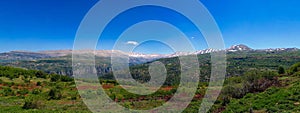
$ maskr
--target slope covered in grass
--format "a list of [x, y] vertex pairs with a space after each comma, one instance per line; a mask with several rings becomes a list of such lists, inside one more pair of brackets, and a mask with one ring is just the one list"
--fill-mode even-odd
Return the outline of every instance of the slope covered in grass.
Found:
[[240, 99], [235, 99], [231, 100], [231, 101], [226, 108], [225, 113], [238, 112], [247, 112], [251, 110], [258, 112], [300, 112], [300, 81], [299, 77], [291, 77], [285, 79], [289, 82], [291, 81], [295, 81], [290, 83], [292, 84], [284, 87], [273, 87], [268, 89], [264, 92], [256, 94], [250, 93]]

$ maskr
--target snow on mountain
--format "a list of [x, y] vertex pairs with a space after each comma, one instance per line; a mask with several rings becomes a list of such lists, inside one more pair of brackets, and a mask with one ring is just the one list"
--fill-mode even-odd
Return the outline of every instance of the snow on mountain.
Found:
[[213, 49], [209, 48], [211, 49], [200, 50], [194, 53], [195, 54], [208, 54], [209, 53], [221, 51], [222, 50], [214, 49]]
[[[96, 51], [92, 50], [79, 50], [81, 51], [76, 51], [76, 53], [80, 54], [89, 53], [93, 53], [96, 55], [94, 56], [103, 57], [120, 56], [120, 57], [124, 56], [122, 57], [128, 56], [126, 57], [141, 58], [161, 58], [166, 56], [167, 55], [155, 54], [145, 54], [129, 52], [125, 52], [117, 50], [94, 50]], [[72, 55], [72, 50], [55, 50], [51, 51], [42, 51], [37, 53], [46, 54], [50, 56], [57, 57], [63, 56]]]
[[272, 48], [268, 48], [270, 49], [262, 49], [257, 51], [260, 51], [273, 52], [288, 51], [296, 51], [300, 49], [296, 48], [274, 48], [276, 49]]
[[241, 44], [239, 45], [234, 45], [227, 49], [225, 50], [229, 52], [243, 51], [248, 51], [253, 50], [251, 48], [245, 45]]

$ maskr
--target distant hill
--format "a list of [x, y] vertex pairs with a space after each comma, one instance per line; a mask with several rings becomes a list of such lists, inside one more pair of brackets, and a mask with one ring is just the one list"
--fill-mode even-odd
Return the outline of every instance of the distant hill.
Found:
[[12, 52], [0, 53], [0, 61], [2, 62], [21, 60], [34, 60], [46, 58], [51, 58], [51, 56], [46, 54], [38, 53], [34, 52], [20, 51], [10, 51]]

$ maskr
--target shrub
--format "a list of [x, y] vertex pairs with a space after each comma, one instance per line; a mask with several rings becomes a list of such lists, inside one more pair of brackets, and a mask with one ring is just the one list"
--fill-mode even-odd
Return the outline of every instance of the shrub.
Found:
[[270, 71], [266, 71], [262, 73], [262, 77], [269, 80], [277, 80], [275, 79], [278, 74], [278, 73]]
[[64, 82], [69, 82], [73, 81], [73, 78], [72, 78], [68, 76], [61, 76], [61, 81]]
[[294, 76], [298, 76], [299, 77], [300, 76], [300, 72], [296, 72], [295, 74], [294, 72]]
[[278, 74], [285, 74], [285, 70], [281, 65], [278, 69]]
[[27, 89], [23, 89], [16, 92], [21, 95], [25, 95], [29, 93], [29, 90]]
[[9, 87], [4, 86], [2, 87], [3, 91], [2, 94], [5, 96], [14, 96], [15, 94], [11, 88]]
[[34, 89], [33, 91], [32, 89], [32, 94], [36, 94], [36, 95], [41, 93], [41, 90], [39, 89]]
[[36, 86], [41, 86], [42, 84], [39, 80], [36, 84]]
[[49, 99], [53, 99], [57, 100], [62, 98], [62, 94], [60, 90], [56, 88], [52, 88], [48, 94], [49, 98]]
[[38, 78], [45, 78], [43, 79], [47, 78], [47, 74], [41, 71], [36, 71], [35, 76]]
[[12, 86], [14, 85], [14, 82], [7, 82], [7, 84], [6, 82], [7, 86], [11, 87]]
[[291, 75], [299, 71], [300, 71], [299, 67], [300, 69], [300, 62], [298, 63], [297, 63], [290, 67], [289, 71], [289, 75], [290, 73]]
[[71, 95], [71, 100], [76, 100], [77, 98], [76, 94], [75, 96], [74, 94], [72, 97]]
[[245, 95], [247, 91], [246, 91], [244, 86], [240, 85], [228, 85], [227, 87], [226, 85], [222, 91], [223, 94], [226, 95], [227, 95], [234, 98], [241, 98]]
[[42, 108], [43, 104], [43, 99], [39, 96], [27, 96], [25, 99], [25, 103], [22, 108], [25, 109], [38, 109]]
[[51, 76], [50, 74], [50, 78], [51, 82], [56, 82], [60, 80], [61, 76], [56, 74], [52, 74]]

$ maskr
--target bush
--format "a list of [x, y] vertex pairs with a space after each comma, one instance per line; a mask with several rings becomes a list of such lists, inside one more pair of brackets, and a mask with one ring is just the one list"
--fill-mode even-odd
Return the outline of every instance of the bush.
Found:
[[56, 82], [60, 80], [61, 76], [59, 75], [54, 74], [50, 75], [50, 78], [51, 82]]
[[62, 94], [60, 90], [56, 88], [53, 88], [53, 90], [52, 88], [48, 94], [50, 100], [51, 99], [58, 100], [62, 98]]
[[225, 86], [222, 91], [223, 94], [226, 95], [227, 95], [234, 98], [241, 98], [245, 95], [247, 91], [246, 91], [244, 86], [240, 85], [227, 85], [229, 86]]
[[36, 86], [41, 86], [42, 84], [39, 80], [36, 84]]
[[14, 85], [14, 82], [7, 82], [7, 84], [6, 82], [7, 86], [11, 87], [12, 86]]
[[29, 93], [29, 90], [27, 89], [23, 89], [16, 92], [21, 95], [25, 95]]
[[42, 78], [46, 79], [47, 78], [47, 74], [41, 71], [36, 71], [35, 76], [38, 78]]
[[43, 104], [44, 104], [42, 100], [44, 100], [39, 96], [27, 96], [25, 99], [25, 103], [22, 108], [25, 109], [38, 109], [42, 108]]
[[3, 86], [2, 89], [3, 90], [2, 94], [5, 96], [14, 96], [15, 94], [13, 90], [9, 87]]
[[298, 76], [299, 77], [300, 76], [300, 72], [296, 72], [295, 74], [294, 72], [294, 76]]
[[285, 74], [285, 70], [281, 65], [278, 69], [278, 74]]
[[61, 81], [64, 82], [72, 82], [74, 79], [68, 76], [61, 76]]
[[278, 73], [270, 71], [266, 71], [262, 73], [262, 77], [269, 80], [277, 80], [275, 79], [278, 74]]
[[39, 89], [34, 89], [33, 91], [32, 89], [32, 94], [36, 94], [36, 95], [41, 93], [41, 90]]
[[289, 71], [289, 75], [290, 73], [291, 75], [299, 71], [300, 71], [300, 62], [298, 63], [297, 63], [290, 67]]

